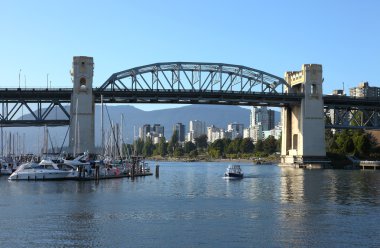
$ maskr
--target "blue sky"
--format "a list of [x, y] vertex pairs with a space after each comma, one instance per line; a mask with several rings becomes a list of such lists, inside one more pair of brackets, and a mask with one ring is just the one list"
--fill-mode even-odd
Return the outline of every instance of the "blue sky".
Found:
[[[73, 56], [81, 55], [94, 57], [95, 65], [94, 87], [101, 85], [112, 73], [134, 67], [157, 62], [178, 61], [214, 62], [243, 65], [262, 70], [282, 77], [285, 71], [300, 70], [303, 63], [317, 63], [323, 65], [324, 75], [324, 93], [329, 94], [333, 89], [341, 88], [344, 81], [346, 88], [353, 87], [362, 81], [367, 81], [374, 86], [380, 86], [379, 68], [380, 52], [380, 1], [361, 0], [307, 1], [256, 1], [252, 0], [216, 1], [197, 0], [189, 1], [86, 1], [54, 1], [0, 0], [0, 69], [0, 87], [18, 87], [19, 73], [21, 68], [21, 86], [33, 87], [46, 87], [47, 73], [53, 87], [72, 87], [69, 73]], [[146, 110], [161, 108], [168, 106], [151, 104], [137, 106]]]

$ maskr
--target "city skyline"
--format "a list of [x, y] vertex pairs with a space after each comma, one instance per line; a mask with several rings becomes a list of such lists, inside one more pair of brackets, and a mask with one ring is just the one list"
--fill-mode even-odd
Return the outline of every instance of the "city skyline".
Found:
[[[238, 64], [262, 70], [278, 76], [283, 76], [286, 71], [298, 70], [302, 64], [311, 63], [323, 64], [324, 84], [324, 94], [329, 94], [332, 90], [342, 88], [344, 83], [346, 91], [363, 81], [368, 81], [371, 86], [379, 85], [376, 58], [380, 55], [378, 47], [379, 35], [374, 31], [380, 24], [377, 15], [380, 3], [373, 1], [360, 2], [352, 1], [332, 1], [306, 2], [302, 1], [278, 2], [240, 1], [236, 3], [191, 1], [191, 3], [171, 1], [153, 2], [148, 5], [141, 2], [132, 2], [94, 3], [90, 1], [53, 3], [46, 1], [33, 2], [25, 1], [17, 2], [5, 1], [1, 3], [1, 13], [0, 17], [3, 35], [0, 64], [3, 72], [0, 78], [0, 87], [57, 87], [68, 88], [72, 86], [69, 72], [73, 56], [85, 55], [94, 57], [95, 66], [94, 87], [100, 86], [112, 73], [139, 66], [157, 62], [172, 61], [185, 61], [216, 62]], [[135, 105], [141, 109], [148, 110], [177, 107], [182, 105], [148, 105]]]

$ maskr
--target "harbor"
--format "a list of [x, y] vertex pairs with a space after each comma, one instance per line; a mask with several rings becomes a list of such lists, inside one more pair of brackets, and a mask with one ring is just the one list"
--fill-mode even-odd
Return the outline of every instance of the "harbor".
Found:
[[[150, 176], [154, 174], [150, 172], [150, 166], [145, 162], [145, 158], [141, 156], [131, 156], [130, 160], [104, 160], [90, 161], [87, 154], [84, 154], [72, 160], [46, 158], [39, 161], [33, 160], [22, 164], [16, 167], [18, 169], [12, 170], [13, 166], [12, 166], [5, 162], [1, 164], [2, 171], [1, 175], [9, 176], [9, 180], [73, 180], [85, 181], [94, 180], [114, 179], [128, 177], [134, 178], [135, 177]], [[158, 172], [158, 165], [156, 165], [156, 175]]]
[[[380, 203], [379, 191], [380, 174], [370, 170], [361, 171], [329, 170], [303, 170], [279, 167], [275, 165], [255, 165], [245, 162], [240, 163], [244, 176], [243, 180], [227, 180], [223, 179], [226, 168], [231, 162], [168, 162], [160, 161], [160, 178], [154, 176], [140, 177], [97, 181], [8, 181], [6, 177], [0, 177], [0, 223], [4, 230], [0, 235], [1, 247], [182, 247], [281, 247], [296, 243], [298, 247], [328, 247], [334, 244], [344, 247], [378, 247], [380, 240], [378, 236], [378, 210]], [[366, 236], [357, 230], [366, 229]], [[152, 165], [154, 161], [147, 161]]]

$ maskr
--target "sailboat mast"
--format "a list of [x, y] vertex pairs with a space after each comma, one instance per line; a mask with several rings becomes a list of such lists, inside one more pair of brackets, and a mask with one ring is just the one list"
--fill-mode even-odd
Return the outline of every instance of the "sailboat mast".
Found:
[[122, 113], [121, 118], [120, 134], [120, 143], [119, 141], [120, 147], [120, 155], [122, 159], [124, 156], [123, 152], [124, 148], [123, 150], [124, 142], [123, 136], [124, 126], [124, 116]]
[[45, 154], [45, 156], [48, 152], [48, 130], [46, 124], [44, 127], [44, 144], [43, 151]]
[[3, 125], [1, 125], [1, 157], [4, 157], [4, 147], [3, 144], [4, 146], [3, 140], [4, 136], [3, 138]]
[[105, 153], [104, 134], [104, 118], [103, 114], [104, 109], [103, 100], [103, 95], [101, 95], [101, 152], [103, 156]]

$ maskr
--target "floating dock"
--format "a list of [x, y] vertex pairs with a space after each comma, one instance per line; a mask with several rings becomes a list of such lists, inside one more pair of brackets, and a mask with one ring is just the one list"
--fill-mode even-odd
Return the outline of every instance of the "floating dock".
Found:
[[151, 176], [154, 174], [150, 172], [146, 172], [144, 173], [137, 173], [133, 176], [132, 176], [128, 174], [110, 175], [106, 175], [97, 177], [95, 176], [79, 177], [67, 178], [66, 180], [86, 181], [101, 180], [111, 179], [126, 178], [131, 178], [140, 177]]
[[365, 169], [369, 169], [378, 170], [376, 169], [380, 168], [380, 161], [360, 161], [359, 164], [360, 168], [364, 170]]

